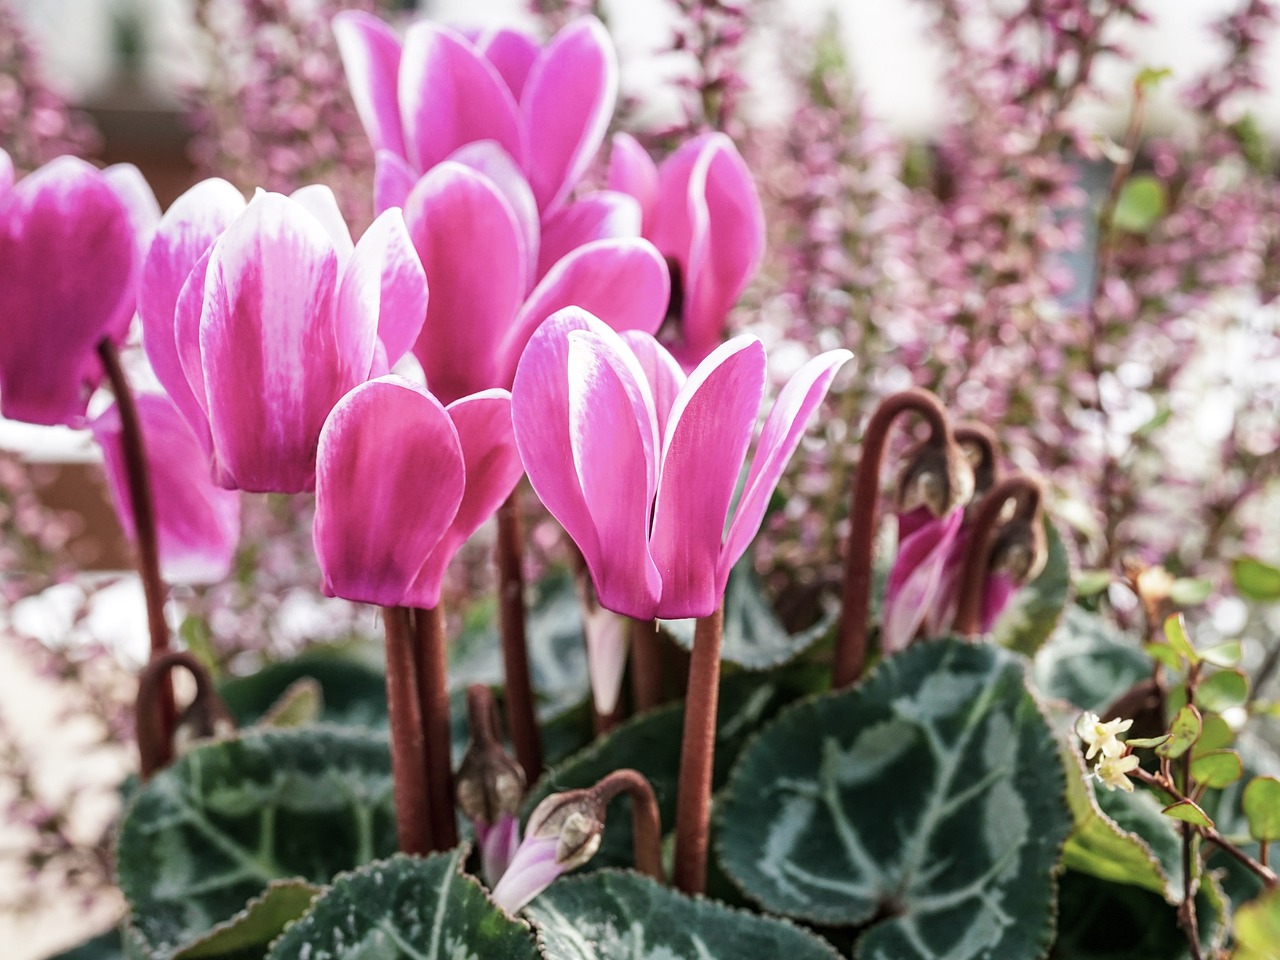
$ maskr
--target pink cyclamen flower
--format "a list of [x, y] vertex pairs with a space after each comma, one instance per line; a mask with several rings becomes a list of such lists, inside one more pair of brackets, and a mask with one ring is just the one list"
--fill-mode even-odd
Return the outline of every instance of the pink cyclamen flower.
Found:
[[323, 423], [336, 402], [352, 387], [387, 372], [415, 341], [427, 309], [427, 284], [399, 210], [386, 211], [354, 245], [330, 190], [307, 186], [290, 197], [262, 192], [246, 205], [221, 181], [206, 181], [181, 198], [161, 223], [146, 264], [143, 303], [144, 343], [160, 380], [212, 454], [215, 479], [225, 487], [256, 491], [297, 492], [314, 487], [316, 446]]
[[401, 377], [385, 376], [357, 386], [334, 406], [320, 434], [316, 481], [317, 509], [312, 533], [327, 595], [386, 606], [437, 607], [446, 566], [463, 542], [507, 499], [522, 474], [512, 431], [509, 393], [496, 389], [458, 400], [446, 408], [431, 394]]
[[520, 845], [520, 827], [518, 817], [512, 813], [504, 812], [499, 815], [497, 822], [491, 825], [478, 820], [473, 820], [473, 826], [481, 855], [482, 874], [485, 881], [491, 888], [496, 885], [507, 871]]
[[764, 222], [762, 206], [752, 177], [731, 139], [716, 132], [700, 135], [684, 143], [658, 168], [641, 146], [628, 134], [618, 134], [613, 140], [608, 179], [610, 189], [635, 197], [643, 212], [643, 233], [673, 265], [672, 313], [679, 318], [680, 327], [672, 342], [673, 353], [689, 368], [702, 360], [721, 342], [727, 315], [759, 267], [764, 252]]
[[76, 158], [61, 156], [15, 184], [13, 165], [7, 153], [0, 149], [0, 313], [6, 328], [0, 340], [0, 411], [6, 417], [38, 424], [80, 424], [93, 389], [101, 382], [104, 373], [95, 349], [104, 338], [117, 345], [124, 339], [133, 316], [140, 257], [159, 209], [137, 169], [124, 164], [101, 171]]
[[532, 336], [516, 374], [512, 400], [516, 440], [533, 488], [581, 549], [602, 606], [639, 619], [700, 617], [711, 614], [720, 603], [730, 570], [758, 531], [771, 495], [809, 419], [825, 395], [838, 368], [852, 356], [847, 350], [832, 350], [809, 361], [791, 378], [767, 417], [732, 520], [725, 526], [765, 390], [766, 360], [763, 345], [754, 337], [740, 336], [717, 348], [687, 378], [672, 356], [650, 336], [633, 330], [620, 334], [584, 310], [569, 308], [556, 313]]
[[405, 219], [432, 291], [422, 332], [414, 348], [432, 392], [446, 402], [486, 388], [510, 388], [520, 356], [533, 331], [556, 310], [572, 305], [607, 315], [615, 328], [655, 332], [663, 320], [668, 298], [668, 275], [663, 259], [651, 244], [639, 238], [599, 239], [578, 247], [557, 261], [535, 286], [535, 257], [530, 255], [530, 236], [536, 242], [539, 230], [510, 198], [523, 182], [518, 173], [498, 181], [461, 162], [447, 161], [436, 166], [417, 183], [406, 200]]
[[[888, 578], [882, 610], [880, 644], [886, 654], [902, 650], [911, 642], [923, 624], [933, 636], [941, 624], [948, 601], [952, 619], [955, 611], [954, 591], [959, 581], [959, 568], [963, 559], [965, 538], [962, 533], [966, 510], [961, 504], [940, 517], [935, 517], [926, 506], [918, 506], [898, 516], [898, 550]], [[949, 583], [951, 587], [950, 599], [946, 588]]]
[[[231, 570], [240, 531], [240, 495], [215, 486], [210, 478], [204, 449], [170, 399], [159, 393], [140, 393], [135, 399], [144, 442], [155, 507], [161, 573], [168, 582], [191, 584], [213, 583], [224, 579]], [[111, 499], [126, 535], [134, 541], [135, 529], [118, 409], [114, 404], [90, 423], [94, 436], [101, 447]]]
[[416, 178], [471, 143], [493, 141], [525, 173], [540, 212], [559, 206], [578, 182], [602, 142], [617, 96], [617, 63], [611, 40], [600, 21], [587, 16], [564, 27], [544, 47], [522, 34], [507, 30], [467, 36], [435, 23], [420, 20], [409, 28], [402, 43], [385, 23], [366, 13], [344, 12], [332, 23], [358, 112], [378, 156], [379, 180], [407, 169]]

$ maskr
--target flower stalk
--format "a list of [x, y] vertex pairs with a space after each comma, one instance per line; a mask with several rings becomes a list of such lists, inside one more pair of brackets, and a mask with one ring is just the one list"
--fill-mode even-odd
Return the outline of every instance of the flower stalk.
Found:
[[431, 850], [446, 850], [458, 843], [456, 820], [454, 814], [454, 797], [447, 676], [447, 660], [443, 609], [438, 605], [429, 609], [416, 609], [412, 611], [414, 635], [413, 651], [425, 757], [423, 764], [434, 843]]
[[722, 605], [713, 614], [697, 619], [686, 699], [678, 788], [673, 882], [676, 887], [687, 894], [705, 893], [710, 811], [719, 686], [719, 669], [724, 617]]
[[[1013, 567], [1013, 577], [1021, 582], [1043, 565], [1044, 547], [1042, 517], [1042, 490], [1035, 480], [1021, 474], [1002, 479], [993, 486], [978, 506], [967, 546], [961, 579], [955, 629], [960, 636], [973, 637], [980, 632], [981, 613], [988, 575], [998, 554], [1005, 555], [999, 562]], [[1013, 516], [1002, 524], [1002, 516], [1011, 498], [1015, 503]]]
[[636, 713], [652, 709], [662, 704], [665, 698], [661, 642], [656, 621], [633, 619], [630, 625], [630, 638], [633, 700]]
[[[152, 656], [140, 675], [136, 707], [137, 733], [140, 758], [140, 776], [144, 782], [173, 761], [181, 743], [226, 734], [235, 730], [235, 722], [217, 692], [207, 670], [196, 657], [186, 651], [166, 651]], [[173, 670], [180, 667], [188, 671], [195, 681], [196, 691], [191, 703], [170, 727], [163, 720], [164, 710], [173, 707], [171, 676]]]
[[497, 514], [498, 530], [496, 554], [499, 577], [499, 602], [501, 641], [505, 680], [505, 701], [510, 735], [519, 762], [527, 777], [534, 781], [541, 775], [543, 767], [542, 751], [536, 717], [527, 649], [522, 545], [523, 539], [518, 486], [511, 493]]
[[383, 607], [386, 637], [387, 687], [395, 812], [400, 849], [407, 854], [424, 855], [438, 848], [434, 827], [434, 817], [427, 782], [424, 728], [418, 689], [418, 672], [410, 610], [405, 607]]

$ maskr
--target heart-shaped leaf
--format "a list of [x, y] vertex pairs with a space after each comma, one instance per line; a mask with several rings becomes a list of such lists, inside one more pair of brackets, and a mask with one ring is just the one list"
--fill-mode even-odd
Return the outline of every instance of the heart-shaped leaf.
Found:
[[529, 926], [508, 916], [493, 904], [477, 880], [460, 872], [465, 846], [447, 853], [421, 858], [399, 855], [338, 876], [301, 919], [292, 924], [271, 948], [266, 960], [447, 960], [489, 960], [537, 960], [539, 955]]
[[1135, 684], [1151, 675], [1151, 661], [1135, 643], [1130, 643], [1108, 620], [1072, 605], [1066, 611], [1061, 623], [1035, 657], [1032, 674], [1037, 688], [1048, 697], [1067, 701], [1080, 709], [1101, 712]]
[[789, 923], [737, 910], [709, 900], [690, 898], [637, 873], [608, 870], [556, 881], [523, 911], [537, 928], [543, 956], [549, 960], [673, 960], [680, 957], [701, 960], [834, 960], [839, 956], [829, 943]]
[[300, 681], [310, 678], [319, 684], [321, 708], [319, 720], [329, 723], [376, 728], [387, 726], [385, 679], [382, 672], [347, 650], [316, 649], [292, 659], [269, 665], [249, 676], [229, 679], [220, 684], [219, 691], [239, 725], [243, 727], [258, 722], [281, 707], [281, 699]]
[[312, 884], [326, 884], [334, 874], [396, 850], [390, 762], [386, 740], [379, 735], [344, 728], [315, 726], [297, 730], [249, 730], [237, 738], [199, 746], [138, 789], [122, 821], [118, 845], [119, 883], [132, 909], [131, 922], [148, 951], [161, 960], [173, 957], [237, 915], [275, 881], [296, 878]]
[[1026, 687], [1022, 658], [993, 646], [944, 640], [918, 644], [882, 663], [859, 687], [803, 701], [787, 709], [748, 746], [734, 766], [718, 815], [720, 860], [729, 877], [767, 910], [830, 925], [871, 925], [860, 935], [854, 955], [861, 958], [999, 957], [1008, 960], [1043, 957], [1053, 936], [1055, 902], [1052, 876], [1072, 820], [1053, 734]]

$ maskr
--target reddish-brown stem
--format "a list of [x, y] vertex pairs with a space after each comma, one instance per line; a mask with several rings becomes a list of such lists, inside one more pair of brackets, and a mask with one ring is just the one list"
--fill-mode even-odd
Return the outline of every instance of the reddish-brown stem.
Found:
[[207, 670], [192, 654], [184, 651], [166, 651], [154, 655], [140, 674], [136, 708], [137, 728], [141, 779], [145, 781], [173, 761], [175, 750], [173, 731], [166, 737], [162, 719], [166, 695], [172, 694], [171, 675], [175, 668], [185, 669], [193, 677], [196, 687], [195, 696], [184, 714], [185, 722], [190, 722], [191, 734], [199, 739], [235, 729], [234, 720], [219, 696]]
[[692, 894], [705, 892], [709, 824], [719, 685], [719, 672], [723, 625], [723, 606], [712, 614], [697, 620], [686, 697], [678, 784], [673, 882], [683, 892]]
[[972, 637], [979, 632], [983, 599], [995, 536], [1004, 509], [1010, 499], [1016, 499], [1018, 516], [1030, 518], [1040, 509], [1041, 491], [1038, 483], [1025, 475], [1018, 474], [998, 481], [981, 501], [974, 516], [963, 562], [954, 630], [961, 636]]
[[901, 413], [911, 411], [921, 414], [929, 424], [933, 441], [950, 444], [952, 435], [945, 409], [932, 393], [917, 387], [887, 397], [872, 414], [863, 437], [861, 458], [855, 475], [852, 496], [841, 619], [833, 669], [833, 685], [838, 688], [850, 685], [862, 675], [867, 656], [867, 632], [874, 567], [874, 549], [881, 469], [888, 436], [893, 423]]
[[632, 769], [620, 769], [612, 772], [600, 780], [592, 789], [604, 808], [617, 794], [626, 793], [631, 801], [633, 828], [633, 850], [636, 869], [660, 882], [664, 880], [662, 868], [662, 838], [660, 813], [654, 790], [646, 777]]
[[[120, 442], [124, 457], [127, 486], [133, 516], [138, 570], [144, 590], [152, 658], [170, 650], [169, 633], [165, 616], [167, 589], [160, 572], [154, 502], [140, 420], [133, 394], [114, 345], [109, 339], [103, 339], [96, 348], [115, 398], [120, 424]], [[161, 670], [160, 674], [157, 709], [147, 717], [146, 722], [161, 724], [153, 738], [150, 733], [144, 734], [157, 742], [170, 742], [173, 736], [176, 713], [169, 670]], [[137, 717], [139, 745], [145, 737], [141, 727], [144, 718]]]
[[425, 749], [425, 778], [436, 851], [452, 848], [458, 843], [454, 801], [454, 788], [451, 755], [450, 721], [447, 682], [447, 657], [443, 610], [438, 606], [428, 610], [414, 609], [413, 616], [417, 685]]
[[383, 610], [386, 636], [387, 687], [394, 798], [400, 848], [404, 853], [424, 855], [437, 849], [433, 826], [432, 804], [428, 793], [425, 759], [425, 743], [418, 689], [417, 659], [409, 608], [386, 606]]
[[652, 620], [632, 620], [630, 627], [632, 686], [635, 711], [640, 712], [652, 709], [660, 705], [665, 700], [661, 642], [656, 622]]
[[505, 701], [508, 729], [519, 762], [531, 783], [542, 773], [542, 752], [531, 681], [526, 638], [526, 618], [524, 590], [522, 525], [520, 515], [519, 487], [517, 487], [498, 511], [498, 534], [496, 554], [499, 577], [499, 599], [501, 642], [505, 675]]

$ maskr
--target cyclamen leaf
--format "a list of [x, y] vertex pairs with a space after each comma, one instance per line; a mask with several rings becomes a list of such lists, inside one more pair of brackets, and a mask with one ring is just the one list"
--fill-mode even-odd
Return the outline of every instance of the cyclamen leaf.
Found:
[[1004, 960], [1029, 960], [1044, 956], [1052, 939], [1055, 906], [1053, 873], [1072, 820], [1052, 732], [1026, 688], [1021, 658], [991, 646], [949, 640], [921, 643], [885, 661], [857, 688], [806, 700], [786, 710], [747, 747], [735, 765], [717, 817], [719, 859], [726, 872], [745, 893], [768, 910], [822, 924], [848, 926], [870, 924], [857, 941], [854, 956], [865, 960], [1000, 957]]
[[539, 955], [529, 926], [508, 916], [492, 902], [477, 880], [461, 872], [461, 864], [468, 851], [465, 846], [449, 852], [420, 858], [397, 855], [336, 877], [328, 890], [315, 900], [310, 910], [273, 943], [266, 960], [427, 960], [537, 960]]
[[1068, 701], [1080, 709], [1101, 713], [1123, 693], [1135, 684], [1151, 675], [1151, 661], [1136, 644], [1126, 643], [1126, 638], [1108, 620], [1073, 605], [1068, 607], [1062, 620], [1048, 641], [1035, 655], [1032, 673], [1036, 686], [1045, 696]]
[[667, 960], [686, 957], [701, 960], [834, 960], [839, 956], [830, 944], [790, 923], [739, 911], [710, 900], [690, 898], [637, 873], [608, 870], [558, 880], [524, 910], [537, 929], [543, 956], [551, 960]]
[[236, 957], [247, 951], [263, 952], [288, 923], [304, 914], [320, 890], [317, 886], [298, 880], [274, 881], [262, 895], [249, 903], [243, 911], [215, 928], [175, 955], [175, 960], [214, 960], [229, 956]]

